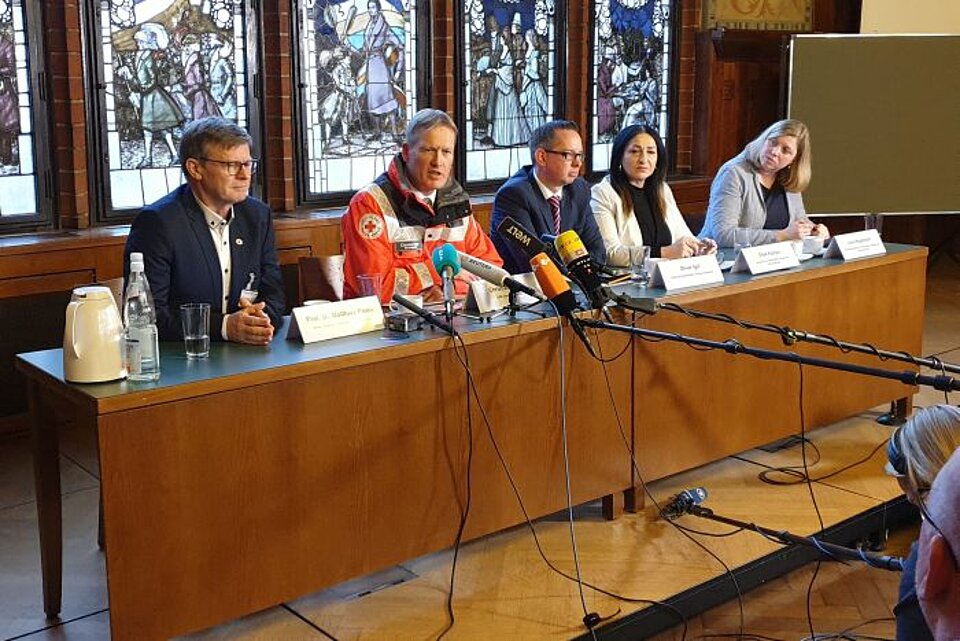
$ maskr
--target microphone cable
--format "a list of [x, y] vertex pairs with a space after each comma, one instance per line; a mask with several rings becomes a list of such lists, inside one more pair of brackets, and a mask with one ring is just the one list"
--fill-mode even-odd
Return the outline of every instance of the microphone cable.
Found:
[[455, 615], [453, 604], [456, 572], [463, 535], [469, 514], [472, 500], [472, 469], [474, 445], [471, 404], [469, 387], [472, 383], [472, 372], [469, 366], [469, 360], [465, 343], [460, 333], [451, 327], [451, 336], [453, 340], [453, 352], [465, 370], [468, 387], [466, 391], [467, 437], [468, 441], [465, 486], [466, 493], [459, 523], [453, 546], [453, 556], [451, 565], [449, 586], [445, 604], [448, 617], [448, 622], [435, 639], [439, 641], [445, 637], [455, 624]]
[[[658, 514], [663, 514], [663, 508], [654, 496], [648, 485], [637, 461], [626, 434], [621, 416], [616, 404], [611, 382], [605, 361], [601, 360], [601, 365], [611, 406], [622, 442], [628, 455], [633, 470], [645, 495], [650, 499]], [[674, 528], [708, 555], [719, 563], [730, 578], [736, 592], [739, 611], [739, 636], [743, 637], [745, 617], [744, 613], [743, 594], [736, 576], [730, 567], [715, 553], [691, 535], [685, 527], [671, 520], [667, 520]], [[687, 621], [685, 616], [681, 614], [683, 626], [681, 640], [686, 639], [687, 629]], [[633, 327], [645, 317], [634, 313], [632, 323]], [[651, 339], [651, 342], [659, 342], [664, 339]], [[598, 346], [599, 352], [602, 358], [602, 346]], [[675, 609], [671, 604], [663, 604]], [[703, 348], [693, 348], [699, 351]], [[737, 531], [726, 534], [732, 535]]]
[[[624, 602], [645, 604], [666, 609], [676, 616], [679, 623], [683, 625], [683, 638], [686, 639], [687, 623], [686, 618], [680, 610], [671, 604], [656, 600], [624, 596], [603, 588], [583, 579], [581, 575], [572, 575], [557, 567], [547, 555], [542, 545], [534, 523], [527, 509], [521, 493], [500, 446], [477, 388], [475, 379], [471, 372], [468, 377], [470, 389], [476, 400], [476, 405], [483, 421], [491, 444], [524, 518], [524, 523], [529, 530], [538, 553], [546, 566], [559, 576], [578, 584], [581, 590], [581, 604], [586, 612], [585, 599], [582, 594], [582, 588], [587, 588], [596, 592]], [[593, 626], [611, 618], [620, 612], [619, 608], [618, 611], [608, 616], [599, 618], [588, 613], [584, 614]], [[596, 631], [588, 624], [592, 638], [596, 638]], [[560, 333], [561, 351], [562, 355], [563, 334], [561, 328]], [[568, 501], [568, 513], [572, 515], [572, 507], [569, 506], [572, 501]], [[577, 559], [578, 552], [575, 547], [574, 554]]]

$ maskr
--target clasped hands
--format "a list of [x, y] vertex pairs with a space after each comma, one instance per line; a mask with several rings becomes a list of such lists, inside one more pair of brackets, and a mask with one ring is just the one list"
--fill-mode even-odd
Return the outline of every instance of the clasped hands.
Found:
[[822, 224], [816, 224], [807, 219], [801, 219], [793, 222], [789, 226], [778, 233], [778, 241], [795, 240], [801, 240], [806, 237], [811, 236], [825, 239], [829, 238], [830, 234], [828, 228]]
[[270, 319], [264, 310], [265, 302], [251, 303], [242, 297], [239, 302], [239, 310], [227, 316], [226, 332], [229, 341], [252, 345], [266, 345], [272, 340], [274, 333], [274, 328]]

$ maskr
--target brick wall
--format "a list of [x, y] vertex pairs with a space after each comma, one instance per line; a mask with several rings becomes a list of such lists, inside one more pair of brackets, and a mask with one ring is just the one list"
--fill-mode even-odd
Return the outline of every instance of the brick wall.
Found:
[[51, 123], [50, 147], [52, 152], [55, 191], [54, 206], [60, 228], [81, 229], [90, 226], [90, 197], [87, 178], [87, 133], [80, 23], [81, 15], [78, 0], [43, 3], [42, 31], [46, 39], [46, 65], [49, 78], [49, 111]]

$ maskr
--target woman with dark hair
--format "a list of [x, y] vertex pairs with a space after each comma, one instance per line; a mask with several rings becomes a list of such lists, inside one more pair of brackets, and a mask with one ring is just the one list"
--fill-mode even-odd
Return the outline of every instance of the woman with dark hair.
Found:
[[[950, 457], [960, 446], [960, 408], [949, 405], [935, 405], [920, 410], [895, 431], [888, 442], [886, 472], [897, 479], [908, 501], [919, 507], [923, 504], [935, 478]], [[897, 628], [897, 639], [909, 639], [913, 641], [921, 641], [934, 639], [920, 608], [915, 585], [915, 573], [918, 556], [918, 547], [915, 541], [905, 562], [900, 585], [898, 602], [894, 608]]]
[[694, 236], [681, 215], [671, 190], [664, 180], [666, 157], [664, 145], [656, 131], [647, 125], [631, 125], [620, 131], [613, 141], [609, 174], [592, 188], [591, 206], [606, 248], [606, 263], [613, 266], [628, 266], [639, 263], [643, 245], [650, 246], [652, 257], [681, 258], [716, 252], [716, 244], [710, 240], [701, 241]]
[[735, 229], [746, 229], [750, 246], [790, 240], [799, 240], [810, 235], [826, 239], [830, 236], [826, 225], [813, 223], [807, 218], [801, 193], [808, 186], [811, 175], [811, 148], [809, 130], [803, 122], [788, 119], [774, 123], [747, 145], [741, 153], [721, 166], [712, 183], [708, 209], [701, 237], [714, 239], [722, 248], [735, 246]]

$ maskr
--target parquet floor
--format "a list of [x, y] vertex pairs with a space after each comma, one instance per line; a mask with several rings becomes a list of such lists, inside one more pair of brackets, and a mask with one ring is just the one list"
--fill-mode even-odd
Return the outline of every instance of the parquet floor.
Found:
[[[70, 434], [64, 447], [66, 560], [64, 601], [66, 622], [49, 629], [40, 612], [39, 567], [28, 441], [19, 438], [0, 443], [0, 638], [69, 641], [102, 641], [110, 638], [103, 560], [95, 545], [98, 473], [95, 442], [88, 434]], [[797, 447], [770, 453], [756, 449], [654, 484], [650, 491], [660, 501], [685, 488], [704, 486], [711, 492], [705, 505], [722, 515], [806, 535], [819, 529], [813, 497], [827, 527], [888, 502], [899, 494], [895, 482], [882, 474], [883, 450], [870, 453], [885, 442], [891, 430], [874, 423], [878, 409], [811, 434], [822, 455], [811, 471], [818, 476], [864, 460], [810, 490], [804, 485], [772, 487], [756, 478], [763, 465], [797, 464], [801, 459]], [[447, 622], [446, 599], [450, 583], [451, 553], [446, 551], [406, 562], [386, 576], [366, 577], [188, 637], [192, 641], [408, 640], [435, 639]], [[456, 621], [445, 640], [526, 639], [570, 639], [583, 635], [583, 609], [576, 584], [551, 571], [540, 557], [528, 528], [519, 527], [464, 545], [458, 560], [453, 605]], [[653, 507], [612, 521], [603, 521], [598, 504], [575, 509], [579, 565], [585, 580], [621, 595], [649, 599], [663, 599], [725, 574], [721, 563], [657, 516]], [[824, 562], [810, 598], [815, 632], [833, 634], [872, 619], [889, 617], [900, 575], [865, 567]], [[743, 632], [778, 639], [800, 640], [809, 636], [805, 595], [814, 566], [806, 566], [745, 594]], [[923, 354], [937, 354], [949, 362], [960, 363], [960, 265], [945, 258], [929, 273]], [[727, 566], [738, 567], [778, 549], [777, 545], [751, 532], [742, 532], [725, 538], [696, 537]], [[563, 514], [539, 520], [535, 526], [545, 555], [564, 572], [575, 572], [569, 528]], [[687, 638], [729, 638], [740, 630], [740, 606], [733, 600], [688, 620]], [[605, 616], [626, 617], [644, 607], [586, 589], [583, 597], [587, 610]], [[679, 523], [718, 534], [729, 527], [684, 515]], [[878, 638], [893, 638], [893, 623], [882, 621], [857, 630]], [[898, 532], [887, 553], [903, 555], [916, 532]], [[942, 394], [923, 390], [914, 400], [919, 407], [944, 400]], [[679, 627], [652, 637], [658, 641], [682, 639]], [[389, 587], [401, 573], [407, 580]]]

